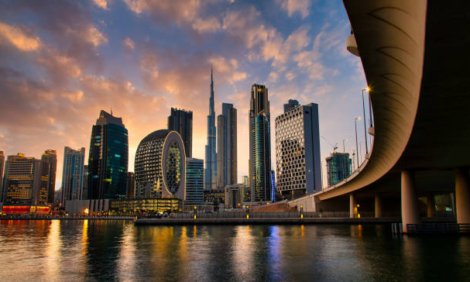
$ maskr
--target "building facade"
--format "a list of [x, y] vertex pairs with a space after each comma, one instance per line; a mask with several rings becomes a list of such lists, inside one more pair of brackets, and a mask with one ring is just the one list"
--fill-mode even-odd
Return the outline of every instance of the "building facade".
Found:
[[186, 157], [192, 157], [192, 135], [193, 119], [193, 115], [192, 111], [187, 111], [180, 109], [171, 108], [171, 113], [168, 119], [168, 129], [176, 131], [180, 134], [185, 146]]
[[75, 150], [71, 148], [66, 146], [64, 149], [64, 160], [63, 164], [62, 185], [62, 192], [61, 203], [65, 204], [67, 200], [83, 200], [84, 177], [85, 171], [84, 173], [85, 165], [84, 167], [85, 148], [78, 149], [80, 150]]
[[167, 130], [158, 130], [146, 136], [140, 143], [137, 149], [135, 160], [135, 171], [136, 193], [136, 198], [152, 198], [175, 197], [181, 200], [185, 199], [186, 174], [185, 169], [186, 160], [183, 141], [178, 132]]
[[116, 117], [102, 110], [96, 124], [92, 128], [88, 167], [89, 174], [88, 181], [88, 199], [109, 199], [125, 197], [126, 193], [128, 162], [128, 132], [123, 123], [122, 118]]
[[271, 168], [270, 113], [270, 104], [268, 98], [268, 89], [263, 85], [253, 84], [251, 90], [251, 95], [249, 117], [249, 173], [251, 193], [251, 198], [252, 202], [265, 201], [272, 201]]
[[275, 123], [276, 153], [277, 175], [277, 188], [283, 197], [293, 199], [309, 193], [320, 191], [322, 187], [321, 174], [320, 145], [318, 110], [318, 105], [312, 103], [307, 105], [301, 106], [288, 107], [286, 112], [276, 118]]
[[39, 189], [37, 192], [37, 198], [36, 205], [45, 205], [52, 204], [54, 201], [55, 183], [56, 179], [57, 159], [57, 155], [55, 150], [46, 150], [43, 154], [41, 158], [41, 180]]
[[0, 202], [3, 202], [3, 178], [4, 172], [5, 160], [5, 156], [3, 151], [0, 151]]
[[200, 205], [204, 204], [204, 172], [203, 159], [186, 158], [186, 203], [193, 205]]
[[206, 191], [213, 190], [217, 189], [217, 177], [216, 179], [217, 171], [216, 143], [215, 111], [214, 108], [214, 93], [213, 72], [211, 67], [210, 95], [209, 108], [209, 114], [207, 117], [207, 127], [208, 129], [207, 144], [205, 148], [205, 171], [204, 188]]
[[41, 161], [31, 157], [27, 157], [23, 154], [19, 153], [16, 155], [8, 156], [5, 167], [4, 191], [3, 192], [4, 206], [8, 205], [25, 206], [30, 206], [35, 204], [41, 180]]
[[133, 198], [135, 198], [136, 193], [135, 188], [135, 173], [133, 172], [128, 172], [127, 181], [126, 192], [126, 196], [128, 199]]
[[289, 99], [287, 104], [284, 104], [284, 113], [285, 113], [300, 106], [300, 104], [297, 100]]
[[328, 181], [328, 187], [336, 184], [350, 176], [352, 172], [352, 161], [348, 153], [333, 152], [330, 156], [326, 158], [327, 171]]
[[218, 116], [217, 123], [217, 185], [218, 189], [222, 189], [227, 185], [237, 183], [237, 111], [232, 104], [222, 103], [222, 114]]

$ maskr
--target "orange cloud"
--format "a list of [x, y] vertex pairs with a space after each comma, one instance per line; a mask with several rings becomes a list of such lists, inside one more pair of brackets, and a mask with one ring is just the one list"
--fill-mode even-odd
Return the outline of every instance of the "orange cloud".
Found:
[[41, 46], [41, 42], [39, 38], [26, 31], [21, 28], [13, 26], [3, 22], [0, 22], [0, 37], [1, 37], [19, 50], [27, 52], [34, 51], [38, 50]]

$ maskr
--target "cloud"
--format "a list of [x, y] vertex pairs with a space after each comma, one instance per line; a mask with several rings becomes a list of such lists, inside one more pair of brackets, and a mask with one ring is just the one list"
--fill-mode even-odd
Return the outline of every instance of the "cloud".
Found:
[[127, 37], [123, 40], [123, 43], [124, 47], [128, 49], [129, 50], [134, 50], [135, 48], [135, 43], [131, 38]]
[[41, 40], [30, 32], [22, 28], [13, 26], [3, 22], [0, 22], [0, 38], [2, 38], [18, 49], [22, 51], [29, 52], [38, 50], [41, 46]]
[[148, 13], [155, 22], [165, 22], [167, 23], [172, 22], [180, 23], [191, 22], [196, 19], [202, 6], [201, 1], [197, 0], [174, 1], [172, 0], [124, 0], [129, 9], [133, 12], [140, 15], [141, 14]]
[[108, 5], [107, 0], [93, 0], [93, 3], [100, 8], [106, 10], [108, 9]]
[[192, 25], [192, 28], [197, 31], [201, 33], [212, 33], [217, 31], [221, 29], [221, 25], [220, 21], [217, 18], [213, 17], [209, 17], [211, 18], [203, 19], [196, 19]]
[[291, 17], [295, 14], [298, 13], [303, 18], [307, 17], [309, 15], [309, 11], [311, 3], [310, 0], [278, 0], [277, 2], [285, 12], [287, 12], [288, 16]]

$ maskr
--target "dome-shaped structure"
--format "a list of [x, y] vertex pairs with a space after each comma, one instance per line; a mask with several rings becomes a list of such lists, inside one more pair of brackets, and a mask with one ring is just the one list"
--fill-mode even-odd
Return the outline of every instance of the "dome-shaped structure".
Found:
[[146, 136], [140, 143], [137, 150], [135, 160], [136, 197], [142, 198], [174, 197], [185, 200], [185, 153], [184, 144], [182, 139], [178, 132], [167, 130], [158, 130]]

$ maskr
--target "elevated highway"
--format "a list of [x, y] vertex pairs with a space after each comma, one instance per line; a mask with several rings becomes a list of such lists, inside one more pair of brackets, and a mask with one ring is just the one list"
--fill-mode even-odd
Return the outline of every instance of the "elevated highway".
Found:
[[344, 204], [349, 205], [351, 217], [356, 216], [358, 198], [369, 198], [377, 217], [382, 216], [382, 209], [387, 203], [401, 214], [404, 226], [420, 222], [417, 196], [427, 196], [430, 215], [433, 203], [432, 195], [439, 193], [451, 193], [455, 199], [457, 223], [470, 223], [470, 193], [469, 182], [470, 148], [470, 5], [465, 1], [409, 0], [343, 0], [354, 34], [348, 40], [348, 50], [360, 56], [368, 85], [372, 87], [371, 100], [374, 115], [375, 131], [373, 149], [357, 172], [338, 185], [326, 188], [321, 192], [292, 201], [290, 205], [303, 206], [310, 211], [331, 208], [343, 208]]

